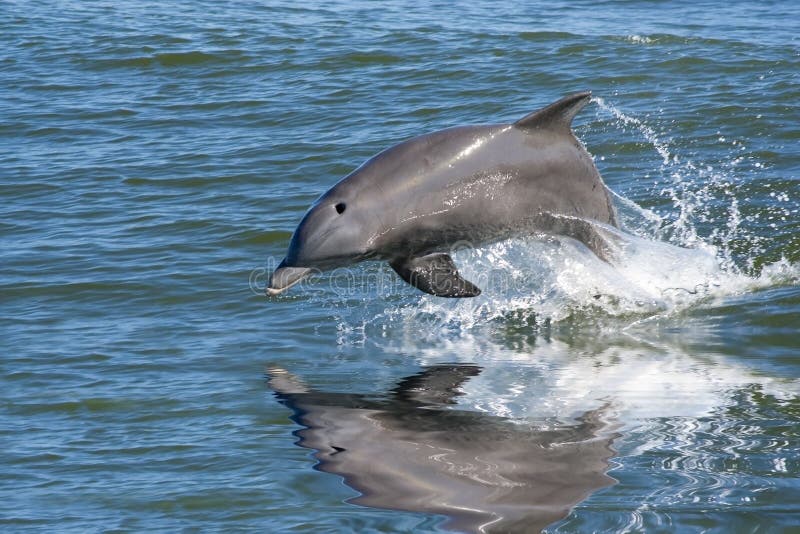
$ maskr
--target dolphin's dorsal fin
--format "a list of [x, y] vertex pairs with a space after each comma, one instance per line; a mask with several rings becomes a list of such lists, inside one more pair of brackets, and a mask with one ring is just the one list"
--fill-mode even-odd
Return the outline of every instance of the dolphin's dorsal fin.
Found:
[[587, 91], [583, 91], [566, 96], [554, 103], [546, 107], [532, 113], [515, 122], [514, 126], [521, 129], [541, 129], [562, 130], [569, 131], [573, 119], [577, 114], [591, 99], [591, 92]]
[[433, 253], [426, 256], [399, 258], [389, 264], [403, 280], [422, 291], [436, 296], [457, 298], [466, 297], [473, 297], [480, 294], [481, 290], [472, 283], [461, 277], [451, 257], [444, 253]]

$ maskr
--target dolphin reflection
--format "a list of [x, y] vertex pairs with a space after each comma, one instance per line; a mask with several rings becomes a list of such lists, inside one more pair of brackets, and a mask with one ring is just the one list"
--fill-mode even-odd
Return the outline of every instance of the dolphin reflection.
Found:
[[593, 492], [616, 482], [607, 473], [615, 435], [603, 419], [604, 408], [589, 411], [569, 425], [522, 423], [484, 413], [455, 409], [459, 387], [482, 369], [473, 365], [435, 365], [400, 381], [387, 399], [366, 395], [314, 391], [283, 369], [269, 368], [267, 381], [279, 401], [294, 412], [293, 420], [305, 427], [295, 433], [299, 438], [298, 445], [316, 450], [317, 469], [342, 476], [348, 485], [362, 494], [349, 502], [379, 508], [447, 515], [446, 529], [471, 532], [536, 532], [567, 515], [572, 507]]

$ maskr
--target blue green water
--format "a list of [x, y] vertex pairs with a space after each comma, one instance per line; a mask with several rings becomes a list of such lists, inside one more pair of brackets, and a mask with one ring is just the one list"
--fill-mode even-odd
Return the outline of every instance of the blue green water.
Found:
[[[407, 3], [336, 1], [315, 7], [287, 2], [5, 2], [0, 5], [0, 351], [0, 459], [0, 529], [10, 532], [175, 531], [437, 532], [447, 527], [446, 518], [431, 512], [347, 503], [359, 494], [339, 476], [316, 469], [312, 450], [295, 445], [300, 427], [264, 378], [266, 369], [285, 369], [320, 391], [383, 396], [403, 378], [444, 363], [470, 364], [482, 370], [461, 386], [456, 408], [533, 428], [566, 428], [587, 413], [603, 420], [610, 457], [603, 469], [615, 482], [590, 486], [567, 516], [549, 523], [548, 531], [772, 532], [800, 529], [800, 58], [800, 4], [793, 2], [689, 2]], [[572, 242], [535, 239], [500, 243], [456, 258], [468, 276], [495, 269], [514, 283], [462, 301], [436, 299], [396, 282], [387, 267], [367, 263], [353, 270], [357, 278], [325, 278], [272, 300], [262, 294], [266, 273], [283, 256], [293, 229], [312, 200], [370, 156], [408, 137], [455, 125], [512, 121], [568, 93], [591, 88], [597, 100], [576, 119], [575, 128], [612, 192], [628, 239], [622, 261], [612, 267], [588, 256]]]

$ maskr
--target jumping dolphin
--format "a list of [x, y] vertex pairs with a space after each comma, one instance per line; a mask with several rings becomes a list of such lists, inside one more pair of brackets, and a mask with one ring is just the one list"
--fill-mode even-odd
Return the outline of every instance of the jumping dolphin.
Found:
[[480, 295], [480, 289], [462, 277], [448, 253], [455, 245], [467, 243], [475, 247], [514, 236], [539, 232], [564, 235], [581, 241], [603, 260], [609, 255], [606, 241], [596, 229], [595, 223], [618, 226], [610, 196], [588, 152], [571, 132], [571, 120], [590, 100], [591, 92], [580, 92], [566, 97], [511, 124], [454, 127], [407, 140], [376, 155], [327, 191], [310, 207], [293, 234], [286, 257], [272, 274], [266, 293], [273, 296], [285, 290], [316, 269], [325, 270], [369, 259], [386, 260], [402, 279], [426, 293], [444, 297], [470, 297]]
[[305, 428], [295, 432], [300, 446], [314, 449], [318, 470], [343, 476], [346, 483], [361, 494], [352, 503], [380, 508], [442, 514], [449, 518], [445, 528], [466, 532], [536, 532], [567, 515], [572, 507], [593, 492], [616, 482], [607, 474], [613, 439], [618, 436], [603, 419], [603, 408], [586, 413], [572, 424], [516, 422], [481, 412], [465, 411], [454, 406], [462, 384], [482, 371], [475, 365], [435, 365], [400, 381], [389, 397], [315, 391], [280, 367], [268, 370], [270, 388], [274, 390], [279, 401], [294, 411], [293, 419]]

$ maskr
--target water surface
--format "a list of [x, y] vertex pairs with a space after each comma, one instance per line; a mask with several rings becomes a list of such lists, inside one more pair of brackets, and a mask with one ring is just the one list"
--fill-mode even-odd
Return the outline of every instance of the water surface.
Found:
[[[436, 368], [480, 370], [458, 384], [445, 406], [410, 409], [411, 420], [421, 414], [450, 431], [433, 439], [430, 427], [412, 425], [430, 445], [449, 440], [480, 449], [510, 433], [514, 444], [587, 441], [595, 460], [580, 488], [559, 503], [559, 515], [537, 522], [536, 497], [523, 498], [520, 527], [552, 531], [766, 531], [796, 528], [800, 507], [800, 236], [799, 8], [792, 2], [625, 2], [473, 3], [333, 2], [317, 8], [278, 2], [11, 2], [0, 5], [0, 203], [2, 385], [0, 523], [8, 531], [158, 530], [425, 532], [476, 528], [446, 511], [395, 501], [322, 462], [297, 441], [304, 425], [265, 378], [268, 369], [282, 369], [318, 392], [371, 399], [397, 429], [393, 392], [403, 380]], [[458, 254], [466, 278], [493, 271], [503, 283], [468, 301], [434, 299], [397, 282], [387, 267], [371, 263], [270, 301], [253, 289], [281, 256], [305, 208], [324, 190], [376, 152], [411, 136], [455, 125], [512, 121], [574, 90], [591, 89], [597, 100], [577, 118], [575, 127], [615, 197], [625, 232], [623, 261], [611, 268], [568, 240], [520, 239]], [[350, 450], [355, 471], [370, 456]], [[384, 436], [388, 452], [403, 440]], [[563, 438], [594, 421], [576, 440]]]

